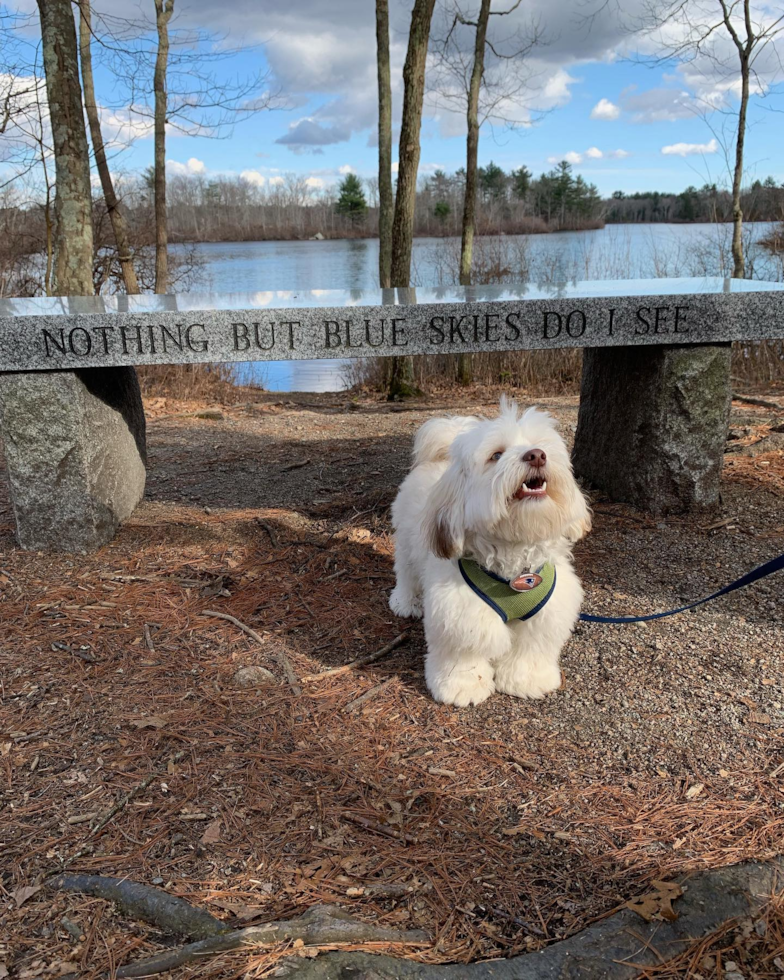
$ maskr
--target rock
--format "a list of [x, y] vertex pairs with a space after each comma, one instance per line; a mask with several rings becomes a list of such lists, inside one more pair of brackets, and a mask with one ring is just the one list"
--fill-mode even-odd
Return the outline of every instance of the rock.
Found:
[[270, 683], [277, 683], [274, 675], [268, 670], [260, 666], [246, 666], [236, 671], [233, 678], [234, 686], [242, 688], [251, 688], [261, 686]]
[[219, 410], [213, 409], [209, 409], [195, 413], [195, 417], [201, 419], [215, 421], [222, 420], [224, 417], [223, 413]]
[[573, 457], [575, 471], [585, 482], [606, 492], [612, 500], [629, 502], [655, 515], [711, 511], [719, 504], [719, 483], [731, 401], [729, 345], [719, 345], [603, 348], [584, 350], [580, 408]]
[[129, 517], [144, 493], [146, 474], [145, 420], [135, 368], [112, 368], [71, 371], [0, 374], [0, 416], [19, 543], [23, 548], [47, 551], [88, 552], [110, 541], [120, 523]]
[[325, 237], [321, 232], [317, 232], [317, 233], [309, 239], [312, 241], [321, 241], [325, 240]]

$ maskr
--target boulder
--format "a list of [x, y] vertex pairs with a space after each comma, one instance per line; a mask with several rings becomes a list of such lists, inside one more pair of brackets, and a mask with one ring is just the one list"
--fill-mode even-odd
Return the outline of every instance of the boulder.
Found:
[[0, 374], [0, 428], [3, 437], [19, 543], [25, 549], [88, 553], [112, 539], [120, 523], [128, 518], [143, 495], [146, 477], [145, 420], [135, 368], [114, 367], [104, 369]]
[[575, 472], [587, 485], [604, 491], [612, 500], [628, 502], [655, 515], [712, 511], [719, 503], [720, 476], [731, 402], [729, 343], [713, 345], [599, 348], [585, 350], [578, 423], [573, 454]]

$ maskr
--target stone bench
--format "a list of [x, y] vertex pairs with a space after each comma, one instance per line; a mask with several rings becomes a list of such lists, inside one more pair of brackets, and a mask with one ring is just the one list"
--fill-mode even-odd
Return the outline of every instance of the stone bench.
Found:
[[108, 541], [143, 496], [145, 477], [144, 417], [134, 365], [390, 356], [585, 347], [581, 400], [574, 453], [575, 470], [589, 484], [656, 513], [706, 510], [716, 505], [730, 399], [729, 366], [730, 342], [784, 338], [784, 285], [741, 280], [662, 279], [564, 284], [556, 287], [488, 286], [430, 289], [264, 292], [248, 294], [17, 299], [0, 300], [0, 421], [20, 545], [25, 548], [88, 551]]

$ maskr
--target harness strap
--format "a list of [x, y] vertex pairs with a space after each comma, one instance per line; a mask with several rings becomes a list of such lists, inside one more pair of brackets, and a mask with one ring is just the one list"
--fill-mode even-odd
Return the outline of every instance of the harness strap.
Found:
[[497, 613], [505, 624], [511, 620], [526, 620], [538, 613], [552, 596], [556, 582], [556, 570], [554, 565], [547, 563], [538, 568], [532, 578], [540, 581], [533, 587], [527, 588], [523, 591], [513, 588], [508, 580], [504, 579], [485, 569], [473, 559], [460, 558], [458, 564], [462, 577], [471, 590]]
[[691, 609], [747, 586], [761, 579], [784, 569], [784, 553], [757, 567], [723, 588], [706, 597], [683, 606], [662, 612], [639, 616], [612, 617], [581, 613], [579, 617], [581, 621], [588, 622], [611, 624], [638, 623], [671, 616]]

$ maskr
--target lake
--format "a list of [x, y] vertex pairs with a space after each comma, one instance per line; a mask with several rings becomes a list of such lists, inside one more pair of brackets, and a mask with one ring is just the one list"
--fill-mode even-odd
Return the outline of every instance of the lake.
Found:
[[[490, 273], [494, 281], [526, 281], [542, 285], [559, 281], [729, 275], [731, 271], [730, 249], [731, 226], [706, 224], [637, 224], [608, 226], [598, 230], [527, 236], [508, 236], [476, 239], [474, 267]], [[378, 287], [378, 239], [345, 239], [317, 241], [272, 241], [198, 244], [195, 249], [202, 264], [197, 289], [220, 293], [255, 291]], [[239, 366], [240, 381], [261, 384], [267, 389], [281, 391], [335, 391], [344, 388], [344, 362], [336, 360], [250, 363]], [[417, 238], [413, 245], [412, 285], [435, 286], [456, 283], [459, 238]], [[773, 227], [769, 222], [758, 222], [745, 225], [747, 261], [753, 278], [781, 280], [781, 264], [755, 243]]]

